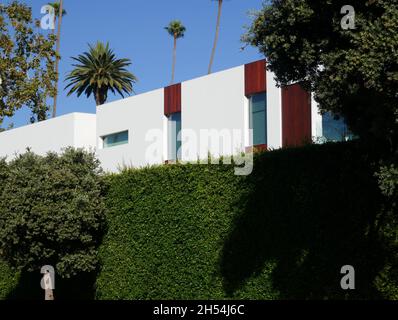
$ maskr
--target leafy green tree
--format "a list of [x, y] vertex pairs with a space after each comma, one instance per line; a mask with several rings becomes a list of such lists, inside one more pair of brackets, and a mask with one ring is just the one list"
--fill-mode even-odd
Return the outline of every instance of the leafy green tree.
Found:
[[69, 83], [66, 88], [71, 87], [68, 96], [75, 92], [79, 96], [84, 93], [87, 97], [94, 96], [97, 106], [104, 104], [107, 100], [108, 92], [110, 89], [114, 95], [117, 91], [124, 98], [124, 93], [131, 94], [133, 91], [133, 85], [138, 79], [126, 69], [131, 63], [130, 59], [117, 59], [114, 53], [109, 47], [109, 42], [105, 46], [102, 42], [97, 42], [96, 46], [89, 45], [89, 52], [85, 52], [77, 57], [71, 58], [79, 63], [72, 65], [76, 68], [70, 72], [66, 79]]
[[171, 84], [175, 83], [174, 82], [175, 75], [176, 55], [177, 43], [177, 39], [184, 37], [186, 29], [183, 24], [179, 21], [178, 20], [174, 20], [169, 23], [169, 25], [164, 29], [172, 36], [174, 40], [173, 55], [173, 60], [172, 71]]
[[222, 10], [223, 0], [217, 0], [218, 2], [218, 13], [217, 17], [216, 30], [214, 42], [213, 46], [210, 60], [208, 70], [208, 74], [211, 74], [212, 70], [212, 66], [214, 61], [215, 54], [219, 36], [220, 24], [221, 20], [221, 16]]
[[53, 48], [55, 40], [53, 35], [45, 36], [39, 32], [38, 26], [39, 22], [33, 20], [32, 15], [31, 8], [17, 1], [13, 1], [8, 4], [0, 4], [0, 126], [6, 117], [12, 117], [17, 110], [23, 107], [29, 107], [32, 113], [31, 122], [46, 120], [49, 107], [47, 104], [47, 98], [55, 95], [55, 82], [56, 76], [54, 70], [54, 58], [56, 54]]
[[262, 10], [258, 11], [248, 32], [243, 36], [243, 40], [249, 44], [255, 46], [266, 56], [269, 69], [275, 73], [279, 84], [301, 81], [306, 88], [315, 92], [315, 97], [323, 112], [330, 111], [339, 116], [344, 116], [351, 130], [369, 143], [382, 144], [386, 142], [391, 150], [397, 150], [398, 112], [398, 2], [389, 0], [367, 1], [356, 0], [348, 2], [355, 10], [355, 29], [343, 29], [341, 23], [346, 15], [340, 11], [347, 2], [340, 0], [335, 1], [323, 0], [319, 1], [301, 0], [293, 0], [279, 1], [275, 0], [265, 2]]
[[[61, 2], [49, 3], [54, 9], [54, 26], [56, 25], [57, 17], [58, 19], [57, 35], [56, 50], [56, 61], [55, 65], [56, 79], [56, 90], [54, 100], [52, 116], [56, 118], [57, 103], [58, 91], [59, 71], [60, 49], [61, 30], [62, 22], [62, 18], [67, 14], [66, 10], [63, 9], [63, 1], [61, 0], [59, 1]], [[53, 33], [55, 33], [55, 29], [53, 29]], [[61, 11], [62, 9], [62, 13], [61, 15]]]
[[4, 162], [0, 161], [0, 178], [2, 182], [0, 192], [0, 258], [18, 270], [39, 272], [41, 267], [45, 265], [53, 265], [57, 275], [67, 278], [86, 272], [91, 272], [97, 268], [97, 249], [101, 241], [105, 222], [105, 206], [103, 200], [104, 185], [99, 164], [94, 155], [80, 150], [68, 149], [61, 155], [50, 153], [44, 157], [28, 152], [19, 156], [4, 169]]

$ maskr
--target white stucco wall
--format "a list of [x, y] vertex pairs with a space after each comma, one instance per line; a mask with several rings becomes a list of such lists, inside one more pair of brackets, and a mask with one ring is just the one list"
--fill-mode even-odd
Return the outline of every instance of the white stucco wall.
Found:
[[[134, 167], [140, 167], [149, 164], [160, 164], [165, 160], [163, 151], [164, 145], [163, 137], [164, 113], [164, 90], [161, 89], [134, 96], [97, 107], [97, 154], [104, 170], [114, 172], [123, 166]], [[102, 137], [111, 134], [123, 131], [129, 130], [129, 143], [124, 145], [115, 146], [107, 148], [102, 148]], [[149, 157], [146, 152], [150, 150], [150, 146], [153, 146], [152, 150], [156, 149], [159, 153]], [[147, 138], [157, 139], [158, 145], [158, 149], [152, 144], [156, 141], [148, 141]], [[152, 137], [146, 136], [152, 134]]]
[[0, 157], [6, 157], [10, 160], [17, 154], [24, 153], [28, 147], [34, 152], [40, 155], [43, 155], [50, 151], [58, 152], [67, 147], [72, 147], [90, 149], [94, 149], [96, 145], [96, 114], [72, 113], [63, 116], [18, 128], [10, 130], [0, 133]]
[[311, 115], [312, 133], [312, 137], [313, 141], [316, 141], [323, 136], [322, 120], [322, 116], [320, 113], [319, 107], [317, 102], [316, 102], [314, 98], [314, 94], [312, 92], [311, 97]]
[[[182, 150], [182, 159], [185, 161], [194, 161], [198, 159], [207, 158], [208, 152], [215, 156], [224, 155], [230, 155], [244, 150], [245, 144], [245, 114], [247, 99], [244, 95], [244, 65], [234, 68], [192, 80], [182, 83], [182, 142], [191, 137], [190, 142], [193, 140], [192, 133], [195, 133], [197, 140], [196, 146], [194, 142], [183, 145]], [[219, 133], [229, 133], [233, 137], [235, 129], [236, 138], [232, 140], [232, 145], [228, 148], [219, 148], [216, 144], [212, 144], [207, 141], [199, 140], [200, 134], [203, 129], [215, 130]]]
[[282, 90], [276, 86], [275, 75], [271, 72], [267, 70], [266, 74], [267, 82], [267, 145], [268, 149], [277, 149], [282, 147]]

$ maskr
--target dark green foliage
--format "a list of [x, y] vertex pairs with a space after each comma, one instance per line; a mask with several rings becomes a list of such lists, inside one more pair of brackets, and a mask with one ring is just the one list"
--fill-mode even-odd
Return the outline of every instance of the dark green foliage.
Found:
[[0, 300], [2, 300], [6, 299], [8, 295], [14, 288], [17, 285], [18, 281], [18, 274], [11, 270], [9, 266], [4, 262], [0, 260]]
[[384, 268], [377, 280], [378, 285], [386, 298], [393, 299], [398, 299], [398, 218], [398, 170], [395, 164], [383, 165], [376, 175], [378, 179], [380, 188], [385, 199], [383, 203], [383, 207], [381, 211], [378, 225], [388, 242], [387, 249], [389, 253], [388, 255], [389, 259], [386, 263]]
[[[68, 149], [60, 156], [51, 153], [44, 157], [38, 156], [30, 152], [20, 155], [7, 166], [0, 191], [0, 257], [13, 267], [24, 272], [32, 272], [40, 274], [40, 268], [44, 265], [54, 265], [57, 276], [67, 278], [83, 273], [96, 271], [97, 265], [97, 248], [101, 240], [105, 222], [103, 195], [104, 188], [103, 179], [100, 175], [99, 163], [92, 154], [80, 150]], [[0, 180], [3, 175], [1, 170], [3, 166], [0, 162]]]
[[[389, 282], [389, 273], [384, 271], [389, 251], [384, 240], [373, 227], [382, 199], [372, 167], [373, 161], [362, 152], [355, 143], [314, 146], [263, 153], [255, 158], [253, 173], [247, 177], [235, 176], [232, 166], [200, 165], [175, 165], [128, 171], [110, 177], [110, 187], [107, 200], [109, 211], [109, 231], [100, 252], [103, 266], [97, 282], [97, 299], [208, 299], [240, 298], [257, 299], [338, 299], [391, 297], [397, 285]], [[341, 267], [351, 263], [356, 269], [356, 290], [347, 292], [340, 289]]]

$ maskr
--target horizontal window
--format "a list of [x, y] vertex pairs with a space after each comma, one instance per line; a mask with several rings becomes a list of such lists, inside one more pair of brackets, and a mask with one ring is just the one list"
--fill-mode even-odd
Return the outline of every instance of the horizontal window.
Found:
[[107, 148], [120, 145], [127, 144], [128, 144], [128, 131], [122, 131], [124, 132], [120, 132], [108, 135], [102, 137], [103, 141], [103, 148]]

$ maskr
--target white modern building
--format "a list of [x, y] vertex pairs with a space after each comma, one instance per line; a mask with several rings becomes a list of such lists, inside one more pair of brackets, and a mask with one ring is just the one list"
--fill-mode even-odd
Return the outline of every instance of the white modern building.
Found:
[[95, 150], [105, 170], [113, 172], [125, 166], [138, 167], [154, 164], [160, 164], [178, 159], [184, 161], [194, 161], [205, 158], [210, 154], [214, 156], [229, 155], [245, 152], [254, 147], [258, 149], [277, 149], [285, 146], [299, 145], [311, 140], [326, 136], [340, 135], [344, 124], [334, 120], [329, 115], [321, 116], [311, 94], [303, 90], [298, 84], [277, 88], [273, 74], [266, 70], [265, 59], [255, 62], [124, 99], [98, 106], [96, 114], [74, 113], [34, 124], [0, 133], [0, 157], [6, 156], [10, 159], [28, 148], [41, 155], [49, 151], [58, 152], [69, 146]]

